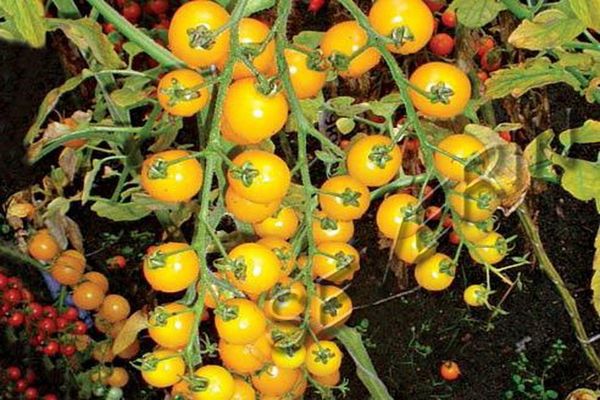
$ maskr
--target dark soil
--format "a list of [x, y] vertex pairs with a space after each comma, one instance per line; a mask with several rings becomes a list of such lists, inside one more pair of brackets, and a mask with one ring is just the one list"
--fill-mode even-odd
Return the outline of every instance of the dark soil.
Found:
[[[534, 264], [521, 269], [522, 289], [514, 291], [502, 305], [507, 314], [498, 316], [489, 323], [489, 310], [467, 310], [462, 301], [462, 290], [467, 284], [484, 280], [483, 272], [464, 257], [453, 288], [437, 295], [422, 291], [375, 306], [362, 308], [356, 311], [349, 323], [355, 325], [368, 318], [369, 326], [366, 336], [374, 346], [368, 349], [380, 376], [395, 399], [500, 399], [505, 391], [511, 388], [512, 362], [516, 360], [518, 347], [525, 350], [534, 371], [540, 371], [552, 344], [560, 338], [567, 346], [564, 360], [548, 374], [547, 387], [559, 391], [561, 399], [572, 389], [583, 386], [598, 387], [597, 376], [588, 364], [570, 325], [570, 319], [553, 285]], [[51, 49], [33, 50], [0, 43], [0, 58], [3, 64], [0, 83], [0, 178], [0, 201], [4, 201], [9, 194], [39, 181], [49, 170], [49, 162], [31, 168], [23, 163], [22, 139], [44, 95], [64, 80], [62, 67]], [[578, 202], [559, 187], [550, 186], [530, 199], [536, 213], [546, 250], [577, 300], [587, 330], [590, 335], [600, 332], [598, 317], [591, 306], [589, 285], [592, 273], [593, 241], [599, 220], [594, 204]], [[382, 285], [382, 276], [387, 266], [388, 250], [379, 248], [373, 221], [375, 206], [370, 215], [358, 225], [355, 246], [363, 251], [362, 268], [349, 290], [355, 306], [367, 306], [400, 290], [393, 274]], [[557, 87], [550, 94], [552, 125], [559, 131], [569, 126], [578, 126], [587, 118], [599, 117], [599, 110], [583, 103], [579, 96], [565, 88]], [[126, 232], [137, 227], [99, 223], [90, 211], [76, 210], [71, 214], [83, 228], [89, 252], [102, 246], [101, 232]], [[460, 363], [464, 378], [450, 385], [441, 381], [437, 372], [440, 361], [452, 358]], [[344, 376], [350, 380], [350, 399], [368, 398], [368, 394], [353, 373], [351, 363], [346, 363]], [[508, 236], [521, 233], [516, 215], [502, 221], [501, 232]], [[143, 290], [135, 297], [137, 288], [125, 287], [130, 299], [138, 306], [148, 302]], [[130, 265], [131, 272], [116, 272], [116, 282], [131, 282], [130, 275], [138, 272]], [[529, 250], [523, 240], [519, 239], [513, 254], [523, 254]], [[116, 250], [110, 248], [96, 256], [97, 265]], [[497, 292], [492, 300], [499, 300], [506, 288], [496, 281]], [[134, 240], [126, 235], [116, 246], [133, 245]], [[133, 390], [126, 398], [138, 398]], [[409, 287], [415, 284], [411, 277]]]

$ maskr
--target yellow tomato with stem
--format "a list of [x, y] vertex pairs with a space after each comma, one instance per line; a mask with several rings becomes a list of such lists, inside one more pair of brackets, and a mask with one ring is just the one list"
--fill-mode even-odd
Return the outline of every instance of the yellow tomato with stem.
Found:
[[265, 396], [281, 396], [291, 391], [296, 383], [300, 378], [302, 372], [298, 369], [291, 369], [281, 368], [272, 363], [271, 365], [261, 370], [256, 374], [252, 375], [252, 382], [255, 389]]
[[431, 38], [434, 31], [434, 19], [432, 13], [427, 5], [421, 0], [377, 0], [371, 7], [368, 17], [373, 29], [381, 35], [394, 39], [397, 44], [391, 44], [387, 46], [392, 52], [405, 55], [415, 53], [425, 47]]
[[[249, 60], [257, 71], [262, 74], [266, 74], [270, 71], [271, 66], [275, 64], [275, 42], [271, 39], [268, 43], [264, 43], [268, 37], [270, 32], [270, 28], [262, 22], [253, 18], [243, 18], [239, 21], [238, 30], [238, 38], [240, 46], [242, 46], [242, 57], [248, 54]], [[236, 62], [234, 66], [233, 77], [236, 80], [254, 76], [253, 72], [241, 60]], [[220, 70], [224, 69], [226, 58], [217, 63]]]
[[277, 237], [270, 236], [266, 236], [257, 241], [257, 243], [267, 247], [275, 254], [280, 261], [281, 267], [280, 280], [290, 275], [295, 266], [295, 261], [293, 257], [293, 251], [292, 247], [290, 243], [284, 240]]
[[109, 288], [109, 282], [106, 276], [103, 274], [99, 272], [95, 271], [91, 271], [84, 274], [83, 275], [82, 280], [85, 281], [92, 282], [99, 286], [102, 290], [104, 294], [107, 292]]
[[197, 278], [200, 271], [200, 266], [198, 257], [195, 251], [186, 243], [171, 242], [160, 245], [154, 248], [151, 254], [144, 259], [143, 270], [144, 276], [154, 290], [170, 293], [180, 292], [190, 286]]
[[508, 253], [508, 245], [506, 239], [500, 234], [496, 232], [491, 232], [491, 233], [479, 241], [472, 244], [469, 248], [469, 253], [472, 259], [478, 263], [483, 264], [496, 264], [503, 260]]
[[189, 200], [197, 194], [202, 186], [203, 172], [203, 168], [197, 159], [191, 158], [191, 153], [184, 150], [168, 150], [151, 155], [143, 161], [140, 177], [142, 188], [154, 199], [167, 202], [184, 202]]
[[57, 242], [47, 229], [43, 229], [36, 232], [28, 243], [28, 251], [31, 256], [37, 260], [47, 262], [51, 260], [58, 255], [60, 248]]
[[400, 148], [392, 141], [390, 137], [382, 135], [369, 135], [359, 139], [351, 146], [347, 156], [346, 162], [349, 175], [356, 179], [360, 182], [367, 186], [376, 187], [384, 185], [388, 183], [398, 174], [401, 169], [402, 163], [402, 154]]
[[103, 289], [100, 286], [93, 282], [84, 282], [76, 286], [72, 294], [72, 298], [75, 305], [79, 308], [86, 310], [93, 310], [98, 308], [102, 303], [105, 297]]
[[204, 365], [196, 370], [194, 373], [195, 377], [201, 379], [205, 384], [204, 389], [197, 391], [192, 391], [192, 400], [230, 400], [234, 392], [234, 379], [230, 372], [218, 365]]
[[456, 221], [454, 221], [455, 228], [464, 238], [466, 240], [470, 242], [476, 242], [480, 241], [493, 232], [494, 224], [493, 218], [490, 218], [483, 221], [477, 222], [470, 222], [465, 220], [459, 219]]
[[313, 343], [307, 348], [306, 361], [306, 368], [312, 375], [319, 376], [324, 376], [332, 374], [339, 370], [342, 360], [343, 354], [335, 342], [324, 340]]
[[411, 264], [415, 263], [435, 253], [437, 247], [437, 243], [435, 239], [434, 234], [426, 225], [423, 225], [415, 234], [398, 240], [394, 248], [395, 253], [398, 258], [404, 262]]
[[333, 25], [323, 36], [321, 40], [320, 47], [325, 57], [329, 59], [334, 66], [339, 71], [339, 75], [345, 78], [357, 78], [364, 74], [374, 67], [379, 63], [381, 57], [378, 51], [372, 47], [366, 47], [368, 40], [368, 35], [356, 21], [345, 21]]
[[316, 245], [326, 242], [347, 242], [351, 240], [354, 234], [354, 225], [353, 221], [344, 221], [334, 220], [321, 211], [317, 211], [313, 216], [312, 225], [312, 233]]
[[128, 300], [124, 297], [120, 295], [114, 294], [110, 294], [105, 296], [103, 301], [100, 307], [98, 315], [110, 322], [113, 323], [120, 321], [128, 317], [130, 313], [130, 305]]
[[440, 291], [445, 289], [450, 286], [454, 279], [456, 266], [450, 257], [441, 253], [436, 253], [419, 262], [415, 268], [415, 277], [418, 284], [425, 289], [429, 291]]
[[220, 340], [218, 346], [219, 355], [224, 366], [228, 369], [238, 374], [244, 375], [253, 373], [261, 369], [267, 362], [271, 361], [272, 353], [271, 345], [265, 335], [261, 335], [255, 342], [247, 344], [233, 344], [229, 343], [224, 340]]
[[283, 207], [273, 215], [259, 222], [253, 224], [254, 231], [260, 238], [269, 237], [276, 237], [285, 240], [290, 239], [297, 231], [299, 224], [299, 219], [295, 210], [290, 207]]
[[112, 369], [110, 374], [106, 379], [106, 384], [112, 387], [116, 387], [120, 388], [126, 386], [129, 380], [129, 375], [126, 369], [122, 367], [116, 367]]
[[287, 276], [279, 281], [270, 292], [263, 306], [265, 313], [269, 318], [277, 320], [295, 320], [299, 319], [301, 314], [305, 311], [306, 305], [306, 289], [303, 283], [299, 281], [295, 281]]
[[294, 369], [299, 368], [303, 365], [306, 359], [306, 355], [307, 353], [306, 348], [303, 344], [298, 346], [292, 346], [284, 348], [275, 348], [272, 355], [273, 363], [280, 368]]
[[299, 326], [297, 322], [287, 321], [273, 321], [270, 325], [265, 336], [273, 347], [287, 347], [300, 344], [304, 342], [305, 335], [305, 331]]
[[469, 79], [465, 73], [454, 65], [442, 62], [430, 62], [420, 66], [414, 71], [409, 80], [411, 85], [417, 88], [421, 91], [428, 93], [435, 98], [430, 99], [411, 87], [409, 90], [409, 96], [415, 108], [427, 117], [442, 119], [450, 119], [462, 113], [465, 109], [471, 97], [471, 85]]
[[237, 298], [228, 300], [216, 308], [215, 325], [220, 338], [232, 344], [246, 344], [254, 342], [265, 333], [267, 325], [266, 317], [260, 308], [253, 302], [246, 299]]
[[247, 223], [255, 223], [263, 221], [273, 215], [279, 208], [281, 201], [278, 199], [268, 203], [258, 203], [250, 201], [236, 193], [231, 187], [226, 189], [225, 196], [225, 204], [227, 211], [231, 213], [236, 220]]
[[157, 89], [157, 96], [160, 106], [170, 114], [177, 116], [189, 117], [195, 114], [205, 107], [209, 99], [209, 92], [206, 86], [203, 87], [204, 80], [200, 74], [194, 71], [186, 69], [180, 69], [169, 72], [160, 79]]
[[315, 294], [310, 301], [310, 327], [317, 333], [333, 328], [337, 327], [343, 324], [349, 319], [353, 309], [352, 302], [350, 298], [343, 289], [336, 286], [328, 285], [315, 285]]
[[471, 222], [481, 222], [489, 219], [500, 205], [501, 201], [491, 183], [483, 179], [479, 179], [470, 183], [461, 182], [451, 189], [448, 195], [448, 202], [452, 210], [464, 220]]
[[465, 134], [454, 134], [448, 136], [438, 143], [437, 148], [434, 152], [434, 166], [440, 174], [448, 179], [455, 181], [470, 181], [476, 178], [484, 172], [485, 168], [485, 145], [478, 139], [473, 136]]
[[255, 78], [245, 78], [235, 81], [229, 88], [223, 106], [223, 118], [227, 121], [231, 134], [236, 136], [248, 144], [256, 144], [271, 137], [282, 129], [287, 121], [289, 108], [287, 100], [282, 92], [273, 90], [266, 92], [260, 88]]
[[286, 48], [284, 54], [288, 67], [292, 86], [298, 99], [304, 99], [316, 97], [325, 85], [327, 77], [327, 72], [321, 69], [318, 64], [318, 60], [314, 60], [306, 53], [311, 50], [302, 51], [290, 48]]
[[381, 233], [386, 237], [392, 239], [402, 239], [414, 235], [422, 225], [423, 217], [419, 202], [417, 198], [408, 194], [402, 193], [397, 193], [386, 197], [379, 207], [376, 216], [376, 223]]
[[185, 372], [185, 363], [182, 356], [178, 353], [171, 350], [160, 349], [150, 353], [145, 354], [142, 359], [141, 370], [142, 378], [150, 385], [157, 388], [163, 388], [171, 386], [180, 381]]
[[230, 251], [227, 259], [226, 272], [227, 279], [238, 289], [252, 296], [257, 296], [271, 289], [278, 282], [281, 272], [281, 263], [278, 257], [266, 246], [256, 243], [244, 243], [237, 246]]
[[174, 55], [181, 59], [192, 68], [202, 68], [219, 63], [226, 58], [229, 48], [229, 31], [221, 28], [229, 21], [230, 17], [227, 11], [214, 1], [191, 1], [180, 6], [172, 17], [169, 27], [168, 36], [169, 46]]
[[265, 151], [257, 150], [246, 150], [235, 157], [232, 162], [235, 167], [230, 167], [227, 177], [230, 187], [239, 195], [244, 198], [253, 202], [266, 204], [281, 200], [286, 194], [289, 188], [291, 181], [291, 174], [289, 168], [281, 158], [274, 154]]
[[179, 303], [168, 303], [154, 309], [148, 320], [148, 331], [150, 338], [160, 346], [164, 348], [173, 349], [179, 349], [185, 347], [188, 343], [191, 337], [194, 326], [194, 321], [195, 317], [193, 311], [189, 308]]
[[317, 245], [317, 254], [313, 257], [312, 270], [313, 278], [320, 278], [334, 283], [338, 285], [353, 278], [355, 273], [360, 269], [360, 253], [352, 246], [343, 242], [327, 242]]
[[86, 262], [84, 255], [74, 250], [67, 250], [62, 253], [54, 260], [50, 269], [50, 272], [53, 278], [57, 280], [57, 282], [63, 285], [76, 285], [82, 277], [83, 272], [85, 268]]
[[483, 285], [479, 284], [475, 284], [467, 287], [463, 294], [463, 298], [466, 304], [472, 307], [479, 307], [485, 305], [487, 301], [488, 293], [488, 289]]
[[329, 217], [336, 220], [347, 221], [357, 219], [366, 213], [370, 203], [370, 194], [367, 186], [361, 183], [349, 175], [340, 175], [328, 179], [321, 187], [319, 191], [319, 203], [322, 211]]

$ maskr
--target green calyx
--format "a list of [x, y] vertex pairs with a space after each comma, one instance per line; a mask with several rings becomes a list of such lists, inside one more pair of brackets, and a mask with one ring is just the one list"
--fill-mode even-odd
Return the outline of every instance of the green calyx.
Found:
[[233, 320], [237, 318], [239, 314], [239, 307], [234, 305], [227, 305], [220, 303], [215, 310], [215, 314], [220, 317], [223, 321], [228, 322]]
[[156, 158], [152, 163], [149, 168], [147, 173], [147, 177], [152, 180], [157, 179], [165, 179], [168, 174], [168, 162], [161, 158]]
[[450, 260], [444, 260], [440, 262], [439, 267], [440, 272], [441, 272], [449, 276], [454, 277], [455, 275], [455, 264]]
[[165, 267], [167, 255], [162, 252], [161, 250], [155, 252], [151, 255], [147, 257], [147, 264], [150, 269], [156, 269]]
[[454, 91], [448, 86], [443, 82], [439, 82], [429, 88], [432, 95], [431, 102], [434, 104], [441, 103], [446, 105], [450, 103], [450, 98], [454, 95]]
[[345, 206], [352, 206], [359, 207], [359, 198], [361, 197], [361, 193], [356, 191], [351, 190], [350, 188], [346, 188], [343, 193], [342, 193], [338, 195], [342, 200], [342, 204]]
[[327, 217], [320, 219], [320, 225], [321, 229], [326, 230], [336, 230], [338, 229], [338, 225], [337, 221]]
[[254, 168], [253, 164], [249, 161], [246, 161], [241, 167], [235, 168], [231, 171], [231, 175], [233, 179], [240, 180], [245, 187], [250, 187], [254, 181], [260, 174], [258, 170]]
[[379, 169], [384, 169], [388, 162], [392, 160], [391, 151], [394, 147], [387, 145], [375, 145], [371, 150], [368, 156], [369, 161], [375, 164]]
[[208, 50], [213, 46], [215, 42], [215, 38], [213, 32], [205, 25], [199, 25], [193, 28], [189, 28], [187, 31], [189, 46], [194, 49], [199, 50]]
[[410, 41], [414, 41], [415, 37], [411, 31], [407, 26], [403, 26], [395, 28], [392, 32], [390, 36], [393, 42], [396, 47], [400, 47], [406, 43]]
[[161, 89], [161, 93], [169, 97], [168, 105], [172, 107], [180, 103], [194, 100], [199, 99], [201, 95], [199, 91], [183, 86], [175, 77], [171, 81], [171, 86]]
[[321, 363], [325, 365], [329, 362], [329, 360], [335, 357], [335, 355], [330, 348], [319, 348], [317, 349], [312, 352], [314, 356], [314, 361], [317, 363]]

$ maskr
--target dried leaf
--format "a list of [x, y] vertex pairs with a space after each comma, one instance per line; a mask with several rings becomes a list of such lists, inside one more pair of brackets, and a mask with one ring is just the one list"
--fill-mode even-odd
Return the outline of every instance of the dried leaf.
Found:
[[60, 155], [58, 160], [58, 164], [65, 174], [65, 175], [69, 182], [72, 182], [76, 173], [79, 162], [79, 158], [76, 151], [73, 148], [65, 147], [62, 151]]
[[138, 310], [129, 317], [113, 343], [112, 352], [116, 354], [120, 353], [128, 347], [134, 342], [141, 331], [147, 328], [148, 324], [148, 317], [146, 312], [142, 310]]
[[64, 217], [65, 227], [65, 233], [72, 247], [81, 253], [85, 253], [84, 248], [83, 241], [83, 237], [79, 226], [74, 220], [67, 216]]

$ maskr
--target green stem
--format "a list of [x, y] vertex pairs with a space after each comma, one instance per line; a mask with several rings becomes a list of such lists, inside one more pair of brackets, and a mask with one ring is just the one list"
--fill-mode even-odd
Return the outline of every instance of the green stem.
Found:
[[596, 371], [600, 373], [600, 360], [595, 350], [590, 342], [577, 307], [575, 300], [567, 288], [562, 278], [550, 260], [544, 248], [537, 228], [526, 206], [523, 204], [516, 210], [522, 226], [530, 241], [533, 246], [533, 250], [539, 263], [539, 267], [555, 286], [561, 297], [568, 313], [577, 338], [578, 339], [589, 362]]
[[518, 0], [500, 0], [507, 8], [510, 12], [514, 14], [517, 18], [522, 19], [530, 19], [534, 17], [533, 11], [523, 4]]
[[120, 33], [132, 42], [136, 44], [163, 66], [168, 68], [181, 67], [185, 66], [185, 63], [176, 57], [166, 49], [158, 44], [152, 39], [137, 28], [123, 17], [104, 0], [87, 0], [89, 4], [98, 10], [104, 19], [113, 24]]
[[426, 183], [430, 177], [426, 173], [418, 175], [409, 175], [401, 176], [395, 180], [384, 186], [382, 186], [372, 191], [371, 192], [371, 200], [373, 200], [381, 197], [387, 193], [395, 190], [407, 187], [412, 185], [416, 185]]
[[14, 260], [18, 262], [32, 266], [42, 272], [47, 272], [47, 270], [43, 264], [36, 260], [24, 254], [18, 250], [4, 245], [0, 245], [0, 255]]

